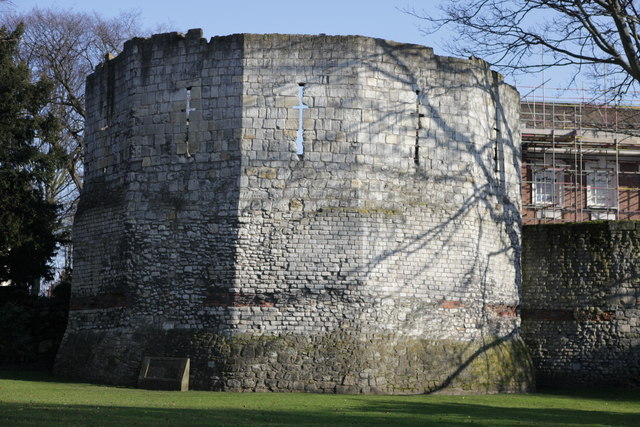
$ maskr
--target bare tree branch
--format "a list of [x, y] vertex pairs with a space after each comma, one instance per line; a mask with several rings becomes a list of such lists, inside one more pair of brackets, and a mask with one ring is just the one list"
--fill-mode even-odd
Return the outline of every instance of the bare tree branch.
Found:
[[[638, 28], [640, 17], [638, 13], [640, 0], [445, 0], [441, 6], [441, 15], [431, 16], [414, 9], [404, 11], [426, 22], [424, 33], [431, 34], [445, 27], [452, 27], [456, 36], [447, 47], [451, 54], [465, 56], [472, 55], [481, 57], [506, 73], [521, 72], [536, 72], [552, 67], [575, 67], [575, 72], [583, 72], [586, 66], [591, 68], [591, 77], [615, 76], [617, 81], [610, 79], [611, 83], [604, 89], [611, 92], [618, 98], [640, 83], [640, 37]], [[535, 61], [535, 55], [542, 49], [551, 54], [551, 61], [544, 63]]]
[[62, 137], [57, 148], [65, 151], [69, 159], [64, 170], [60, 170], [58, 175], [51, 181], [48, 196], [62, 204], [70, 222], [79, 193], [82, 188], [82, 165], [85, 110], [84, 105], [84, 86], [86, 77], [106, 54], [119, 52], [124, 42], [135, 36], [145, 35], [140, 26], [140, 12], [136, 10], [124, 12], [113, 18], [106, 18], [96, 14], [77, 13], [69, 10], [40, 9], [36, 8], [26, 13], [8, 13], [0, 18], [0, 24], [12, 28], [16, 27], [20, 22], [25, 24], [25, 32], [20, 47], [20, 59], [24, 60], [31, 69], [34, 76], [47, 76], [55, 85], [49, 108], [60, 120], [63, 125]]

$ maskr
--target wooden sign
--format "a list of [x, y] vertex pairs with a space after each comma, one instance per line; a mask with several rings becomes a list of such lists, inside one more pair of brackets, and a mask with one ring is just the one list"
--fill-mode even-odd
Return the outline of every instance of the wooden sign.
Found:
[[138, 388], [154, 390], [168, 390], [187, 391], [189, 387], [190, 358], [156, 357], [145, 357], [141, 369], [138, 380]]

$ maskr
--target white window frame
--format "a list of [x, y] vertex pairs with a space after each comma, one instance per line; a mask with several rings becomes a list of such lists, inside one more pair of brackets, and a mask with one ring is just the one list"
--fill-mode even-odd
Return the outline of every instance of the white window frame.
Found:
[[535, 206], [551, 206], [562, 207], [563, 201], [562, 164], [557, 164], [555, 168], [534, 168], [532, 171], [532, 201]]
[[585, 163], [586, 177], [587, 203], [587, 208], [613, 210], [618, 208], [618, 192], [615, 184], [615, 173], [616, 171], [615, 162], [604, 159], [600, 159], [597, 161], [590, 161]]

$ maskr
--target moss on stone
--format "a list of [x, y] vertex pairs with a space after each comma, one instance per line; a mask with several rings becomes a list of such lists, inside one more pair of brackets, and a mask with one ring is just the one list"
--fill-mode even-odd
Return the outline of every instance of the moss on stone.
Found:
[[197, 388], [238, 391], [242, 390], [263, 391], [304, 391], [352, 393], [414, 394], [435, 392], [450, 393], [519, 392], [532, 390], [533, 379], [528, 352], [519, 338], [504, 339], [493, 337], [483, 343], [414, 339], [391, 335], [361, 336], [350, 331], [340, 330], [321, 335], [305, 336], [300, 335], [256, 336], [245, 334], [229, 337], [209, 332], [199, 332], [191, 336], [189, 352], [192, 356], [192, 387]]

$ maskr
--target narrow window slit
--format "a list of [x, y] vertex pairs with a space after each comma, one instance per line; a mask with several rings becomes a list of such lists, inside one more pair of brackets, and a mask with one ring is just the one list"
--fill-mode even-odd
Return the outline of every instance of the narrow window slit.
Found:
[[186, 135], [185, 137], [186, 151], [185, 153], [186, 157], [190, 157], [189, 146], [189, 129], [190, 119], [189, 117], [191, 112], [195, 111], [196, 109], [191, 107], [191, 92], [192, 86], [186, 88], [186, 106], [184, 110], [186, 114], [186, 119], [185, 123], [186, 127]]
[[303, 99], [305, 83], [298, 83], [298, 89], [299, 105], [292, 107], [299, 110], [299, 126], [297, 134], [296, 143], [296, 153], [301, 160], [304, 155], [304, 144], [303, 113], [304, 110], [310, 108], [303, 103]]
[[420, 113], [420, 91], [416, 89], [416, 110], [415, 112], [417, 120], [416, 127], [415, 136], [414, 157], [414, 161], [415, 165], [420, 165], [420, 154], [419, 152], [420, 148], [419, 139], [420, 135], [420, 131], [422, 128], [421, 123], [421, 119], [425, 115]]
[[497, 174], [501, 172], [501, 168], [503, 160], [503, 153], [501, 145], [501, 132], [499, 128], [495, 126], [494, 131], [495, 131], [494, 150], [494, 159], [495, 171]]

